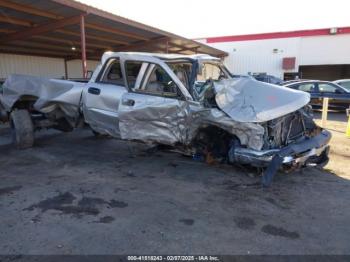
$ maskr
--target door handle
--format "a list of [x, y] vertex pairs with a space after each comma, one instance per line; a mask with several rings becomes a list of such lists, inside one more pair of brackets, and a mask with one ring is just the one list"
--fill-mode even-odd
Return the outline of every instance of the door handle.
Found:
[[101, 90], [99, 88], [89, 87], [88, 89], [88, 93], [95, 95], [100, 95]]
[[134, 106], [135, 102], [135, 100], [131, 99], [122, 99], [122, 104], [128, 106]]

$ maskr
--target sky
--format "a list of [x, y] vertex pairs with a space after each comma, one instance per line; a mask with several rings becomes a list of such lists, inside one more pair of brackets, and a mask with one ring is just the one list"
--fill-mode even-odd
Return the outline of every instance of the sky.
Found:
[[173, 1], [167, 0], [79, 0], [81, 2], [130, 19], [176, 34], [189, 38], [200, 38], [218, 36], [274, 32], [347, 26], [350, 26], [350, 1], [346, 0], [262, 0], [180, 0]]

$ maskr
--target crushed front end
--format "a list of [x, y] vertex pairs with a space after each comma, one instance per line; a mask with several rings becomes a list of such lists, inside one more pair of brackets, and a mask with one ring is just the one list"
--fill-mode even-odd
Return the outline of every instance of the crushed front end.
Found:
[[236, 144], [232, 146], [229, 152], [229, 156], [230, 162], [248, 164], [258, 167], [266, 167], [263, 176], [263, 185], [268, 187], [271, 183], [274, 175], [281, 167], [285, 170], [291, 170], [306, 166], [323, 166], [327, 164], [328, 160], [329, 146], [328, 144], [331, 138], [330, 132], [317, 126], [314, 122], [311, 108], [308, 106], [305, 107], [281, 117], [260, 124], [264, 127], [265, 131], [263, 148], [260, 150], [254, 150], [246, 147], [242, 147]]
[[[243, 140], [237, 135], [243, 132], [237, 132], [238, 126], [230, 133], [234, 135], [234, 139], [230, 143], [228, 154], [228, 161], [233, 164], [237, 163], [242, 164], [248, 164], [255, 167], [264, 168], [263, 179], [263, 185], [268, 186], [272, 182], [274, 174], [281, 168], [285, 170], [291, 170], [306, 166], [323, 166], [327, 164], [328, 160], [329, 146], [328, 144], [331, 138], [331, 133], [317, 126], [314, 121], [311, 107], [308, 104], [310, 100], [310, 96], [308, 93], [283, 87], [265, 83], [246, 78], [239, 78], [221, 81], [214, 83], [215, 95], [215, 104], [234, 121], [243, 125], [249, 123], [252, 127], [261, 128], [262, 132], [249, 137], [249, 140]], [[252, 139], [256, 139], [258, 143], [246, 143]]]

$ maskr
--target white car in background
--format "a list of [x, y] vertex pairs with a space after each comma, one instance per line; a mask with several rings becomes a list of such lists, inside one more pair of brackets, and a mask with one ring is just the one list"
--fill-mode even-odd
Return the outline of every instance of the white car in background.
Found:
[[341, 80], [336, 80], [332, 82], [335, 83], [341, 86], [349, 92], [350, 92], [350, 79], [339, 79]]

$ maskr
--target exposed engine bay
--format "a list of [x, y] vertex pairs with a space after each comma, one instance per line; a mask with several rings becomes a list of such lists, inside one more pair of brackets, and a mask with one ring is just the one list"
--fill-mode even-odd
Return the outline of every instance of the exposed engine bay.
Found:
[[263, 125], [265, 129], [264, 143], [263, 150], [280, 148], [299, 141], [300, 140], [317, 135], [321, 132], [321, 128], [316, 125], [313, 120], [313, 114], [312, 109], [308, 106], [303, 107], [303, 108], [289, 114], [269, 121], [264, 124]]

